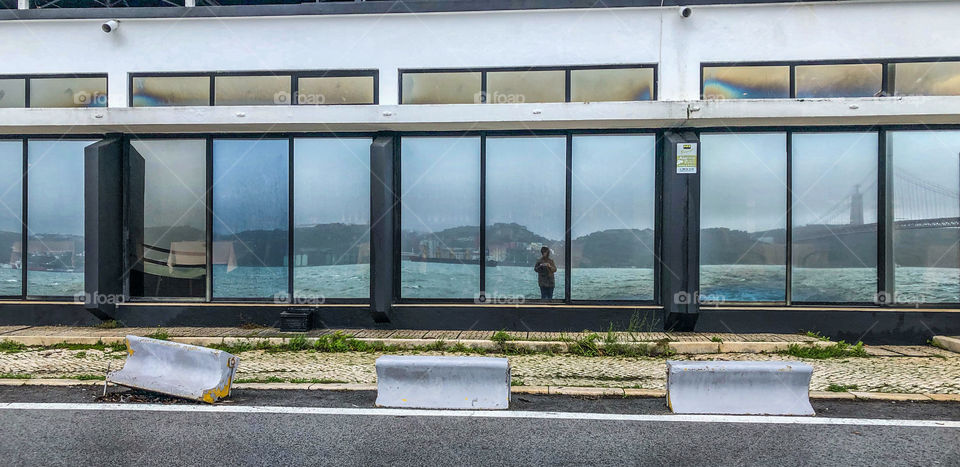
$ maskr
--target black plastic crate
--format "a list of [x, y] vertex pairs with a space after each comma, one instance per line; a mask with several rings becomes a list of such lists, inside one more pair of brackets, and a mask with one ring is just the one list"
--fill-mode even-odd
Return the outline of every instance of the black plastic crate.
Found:
[[293, 308], [281, 312], [280, 319], [280, 330], [284, 332], [308, 332], [312, 327], [312, 318], [313, 310], [306, 308]]

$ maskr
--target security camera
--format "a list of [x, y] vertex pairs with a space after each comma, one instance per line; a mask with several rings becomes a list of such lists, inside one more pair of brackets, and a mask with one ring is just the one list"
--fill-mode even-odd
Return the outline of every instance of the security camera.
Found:
[[678, 10], [678, 14], [683, 18], [689, 18], [692, 14], [692, 8], [683, 6], [680, 6]]
[[101, 25], [102, 31], [106, 33], [111, 33], [119, 28], [119, 20], [109, 20], [105, 22]]

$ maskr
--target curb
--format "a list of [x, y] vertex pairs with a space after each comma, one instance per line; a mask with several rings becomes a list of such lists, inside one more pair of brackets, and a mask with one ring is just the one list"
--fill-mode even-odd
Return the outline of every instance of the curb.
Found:
[[932, 338], [932, 342], [945, 349], [956, 353], [960, 353], [960, 338], [955, 337], [943, 336], [935, 336]]
[[[771, 353], [785, 350], [792, 344], [821, 347], [830, 347], [837, 343], [829, 341], [763, 342], [704, 342], [672, 341], [667, 344], [673, 353], [687, 355], [729, 353]], [[124, 343], [125, 337], [120, 336], [4, 336], [2, 340], [9, 340], [26, 346], [49, 346], [59, 344], [74, 344], [93, 345], [98, 343], [109, 344]], [[204, 346], [227, 344], [267, 342], [274, 345], [285, 344], [291, 338], [279, 337], [256, 338], [242, 337], [171, 337], [167, 340], [179, 343]], [[379, 343], [404, 349], [426, 346], [437, 343], [441, 339], [405, 339], [353, 338], [359, 341], [369, 343]], [[561, 353], [565, 353], [569, 341], [507, 341], [508, 345], [536, 351], [556, 351], [561, 348]], [[495, 351], [499, 348], [499, 344], [490, 340], [468, 339], [442, 340], [449, 345], [461, 344], [465, 346]], [[655, 341], [619, 343], [628, 346], [656, 346]], [[314, 342], [318, 338], [306, 338], [307, 342]], [[597, 343], [598, 347], [604, 347], [604, 343]]]
[[[550, 386], [512, 386], [510, 394], [519, 395], [525, 394], [534, 395], [560, 395], [580, 397], [666, 398], [666, 390], [658, 389], [579, 387]], [[828, 400], [918, 402], [960, 402], [960, 394], [935, 394], [889, 393], [854, 391], [845, 392], [809, 391], [810, 400]], [[376, 384], [349, 383], [234, 383], [233, 389], [268, 390], [306, 390], [329, 391], [376, 391]], [[103, 380], [43, 379], [0, 379], [0, 386], [65, 386], [104, 385]]]

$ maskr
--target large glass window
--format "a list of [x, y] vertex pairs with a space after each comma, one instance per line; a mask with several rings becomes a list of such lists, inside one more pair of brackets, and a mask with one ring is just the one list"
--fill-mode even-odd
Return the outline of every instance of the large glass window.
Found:
[[701, 223], [700, 274], [701, 295], [706, 299], [721, 301], [784, 301], [786, 276], [785, 253], [786, 205], [786, 135], [782, 133], [726, 133], [701, 135]]
[[200, 139], [186, 140], [157, 139], [131, 141], [131, 176], [143, 180], [142, 193], [130, 193], [130, 199], [143, 214], [129, 216], [129, 229], [139, 261], [130, 273], [130, 292], [131, 296], [156, 297], [205, 297], [207, 268], [206, 219], [206, 140]]
[[571, 298], [594, 300], [653, 300], [654, 273], [655, 161], [655, 137], [651, 135], [604, 135], [600, 136], [577, 136], [573, 137], [571, 249]]
[[[493, 300], [518, 298], [537, 299], [541, 297], [540, 284], [554, 284], [553, 299], [564, 299], [564, 259], [566, 171], [566, 140], [561, 137], [490, 137], [486, 139], [486, 254], [489, 259], [485, 264], [486, 297]], [[555, 274], [542, 274], [534, 269], [540, 260], [542, 247], [548, 247], [556, 268]]]
[[287, 271], [289, 210], [288, 175], [288, 139], [214, 139], [213, 144], [213, 298], [260, 298], [285, 297], [288, 289]]
[[27, 261], [27, 294], [34, 296], [78, 296], [84, 292], [84, 148], [96, 141], [62, 140], [29, 140], [28, 145], [28, 228]]
[[370, 294], [370, 249], [369, 236], [370, 214], [370, 138], [295, 138], [294, 143], [294, 296], [302, 298], [368, 298]]
[[876, 132], [859, 133], [793, 133], [792, 138], [792, 277], [791, 300], [797, 302], [873, 302], [877, 289], [877, 179], [878, 141]]
[[479, 292], [481, 252], [479, 243], [480, 211], [480, 137], [404, 137], [401, 146], [401, 296], [407, 298], [474, 298]]
[[20, 296], [22, 292], [22, 219], [22, 181], [23, 143], [19, 140], [0, 141], [0, 296]]
[[790, 66], [776, 66], [704, 66], [702, 73], [703, 99], [749, 99], [790, 98]]
[[956, 226], [960, 210], [960, 131], [900, 131], [888, 133], [887, 149], [891, 152], [893, 167], [893, 211], [894, 223], [893, 242], [895, 269], [895, 300], [904, 303], [939, 302], [960, 303], [960, 252], [958, 246], [960, 231]]
[[300, 105], [339, 104], [374, 104], [376, 98], [375, 81], [373, 76], [324, 76], [322, 77], [301, 77], [298, 81], [298, 94], [296, 103]]

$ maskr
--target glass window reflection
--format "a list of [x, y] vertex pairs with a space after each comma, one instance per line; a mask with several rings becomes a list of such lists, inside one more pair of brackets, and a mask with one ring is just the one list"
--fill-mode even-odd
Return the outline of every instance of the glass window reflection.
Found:
[[20, 296], [22, 292], [22, 202], [22, 185], [23, 143], [19, 140], [2, 140], [0, 144], [0, 267], [0, 296]]
[[61, 78], [30, 78], [30, 107], [39, 108], [86, 107], [107, 107], [107, 77], [87, 77], [79, 78], [67, 77]]
[[960, 131], [899, 131], [888, 133], [887, 147], [893, 163], [893, 197], [894, 223], [893, 242], [895, 269], [895, 301], [901, 303], [960, 303], [960, 230], [951, 222], [960, 216]]
[[795, 67], [796, 97], [802, 98], [859, 97], [871, 97], [880, 95], [882, 88], [883, 67], [880, 63], [870, 64], [807, 65], [799, 65]]
[[442, 104], [481, 103], [482, 72], [476, 72], [407, 72], [402, 74], [402, 104]]
[[288, 246], [288, 166], [288, 139], [214, 139], [213, 144], [213, 297], [218, 298], [272, 298], [286, 295], [288, 288], [287, 264]]
[[401, 149], [401, 296], [408, 298], [475, 298], [479, 292], [481, 251], [479, 243], [480, 213], [480, 137], [403, 137]]
[[873, 302], [877, 289], [877, 158], [878, 144], [877, 133], [794, 133], [792, 144], [792, 216], [792, 278], [791, 299], [795, 302]]
[[27, 294], [33, 296], [65, 296], [74, 297], [84, 292], [84, 148], [96, 141], [82, 140], [28, 140], [28, 206], [27, 283]]
[[728, 134], [701, 134], [701, 149], [700, 284], [702, 300], [778, 302], [785, 301], [786, 267], [785, 262], [786, 196], [786, 135], [782, 133], [732, 133]]
[[369, 234], [370, 212], [370, 138], [295, 138], [294, 143], [294, 296], [300, 298], [366, 298], [370, 296], [370, 249]]
[[571, 254], [571, 295], [572, 299], [601, 300], [653, 300], [653, 288], [655, 192], [655, 137], [651, 135], [605, 135], [601, 136], [577, 136], [573, 137]]
[[133, 140], [129, 151], [131, 176], [143, 180], [142, 192], [129, 194], [130, 209], [139, 209], [139, 215], [128, 215], [128, 226], [133, 246], [140, 261], [130, 273], [130, 292], [132, 296], [155, 297], [189, 297], [202, 298], [206, 296], [207, 255], [206, 232], [206, 139], [186, 140], [158, 139], [153, 140]]
[[703, 70], [703, 99], [749, 99], [790, 98], [790, 66], [705, 66]]
[[528, 70], [524, 71], [507, 71], [487, 72], [487, 78], [486, 103], [501, 104], [560, 102], [565, 102], [565, 72], [561, 70]]
[[894, 90], [894, 95], [903, 96], [917, 95], [922, 96], [947, 96], [960, 95], [960, 62], [923, 62], [890, 64], [888, 70], [890, 74], [891, 85]]
[[571, 102], [631, 101], [637, 101], [652, 100], [654, 92], [654, 73], [653, 68], [613, 68], [609, 69], [573, 69], [570, 73]]
[[158, 76], [156, 77], [134, 77], [132, 81], [133, 107], [174, 106], [210, 106], [210, 76]]
[[[546, 291], [540, 289], [542, 283], [547, 289], [553, 283], [552, 299], [564, 299], [564, 266], [566, 147], [565, 137], [488, 137], [486, 141], [486, 253], [485, 292], [488, 300], [540, 299]], [[540, 261], [542, 247], [547, 247], [556, 269], [551, 280], [547, 271], [541, 273], [534, 268]]]
[[268, 76], [252, 75], [254, 76], [215, 76], [215, 105], [225, 106], [236, 105], [289, 105], [291, 94], [291, 79], [290, 75]]
[[0, 108], [21, 108], [25, 107], [25, 79], [0, 79]]

